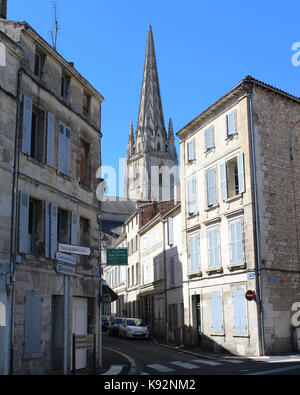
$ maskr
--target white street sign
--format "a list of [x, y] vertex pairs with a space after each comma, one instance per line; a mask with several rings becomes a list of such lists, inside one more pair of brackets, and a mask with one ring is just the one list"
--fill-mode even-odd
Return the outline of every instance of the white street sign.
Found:
[[59, 261], [70, 264], [75, 265], [76, 265], [77, 262], [76, 257], [60, 252], [56, 252], [56, 259]]
[[76, 275], [76, 272], [75, 267], [73, 267], [65, 265], [58, 263], [57, 263], [56, 267], [56, 271], [59, 273], [67, 275]]
[[76, 245], [63, 244], [59, 243], [58, 246], [58, 248], [59, 252], [75, 254], [81, 255], [85, 255], [89, 256], [91, 253], [91, 251], [89, 247], [76, 246]]

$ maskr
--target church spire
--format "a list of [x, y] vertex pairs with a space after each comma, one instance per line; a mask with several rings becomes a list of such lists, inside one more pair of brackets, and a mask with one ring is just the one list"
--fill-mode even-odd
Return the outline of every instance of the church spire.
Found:
[[157, 135], [159, 135], [166, 139], [166, 132], [164, 122], [160, 91], [156, 59], [153, 36], [151, 25], [150, 24], [148, 32], [143, 77], [139, 110], [137, 129], [148, 135], [154, 140]]

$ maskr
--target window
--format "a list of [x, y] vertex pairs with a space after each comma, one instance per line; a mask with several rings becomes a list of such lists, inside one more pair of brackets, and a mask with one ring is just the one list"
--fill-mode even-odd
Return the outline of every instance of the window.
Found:
[[227, 136], [229, 136], [233, 135], [237, 133], [237, 128], [236, 124], [237, 124], [236, 120], [237, 116], [237, 112], [235, 111], [234, 111], [229, 114], [226, 115], [227, 132]]
[[206, 176], [207, 196], [207, 205], [210, 206], [214, 205], [217, 201], [216, 186], [216, 170], [215, 168], [211, 168], [206, 170]]
[[223, 331], [222, 316], [222, 301], [221, 292], [212, 292], [210, 296], [211, 310], [211, 329], [213, 333], [222, 333]]
[[188, 142], [187, 143], [187, 158], [188, 162], [194, 160], [195, 158], [195, 143], [194, 139]]
[[159, 201], [163, 200], [162, 199], [162, 173], [159, 173]]
[[27, 355], [38, 354], [41, 352], [42, 340], [41, 342], [42, 320], [42, 296], [40, 292], [26, 291], [25, 308], [25, 319], [24, 354]]
[[177, 304], [170, 304], [169, 306], [168, 304], [169, 327], [170, 331], [173, 331], [178, 328], [178, 313]]
[[174, 199], [175, 184], [174, 180], [175, 178], [173, 173], [171, 174], [170, 175], [170, 199]]
[[231, 260], [231, 264], [236, 264], [243, 263], [244, 259], [243, 248], [243, 243], [242, 224], [242, 220], [238, 220], [230, 223], [229, 227], [230, 229], [230, 244]]
[[189, 269], [190, 273], [198, 272], [200, 269], [200, 248], [199, 244], [200, 242], [199, 237], [199, 233], [188, 236], [190, 237], [189, 238]]
[[221, 163], [220, 166], [221, 191], [222, 195], [222, 200], [236, 196], [245, 192], [244, 167], [244, 157], [242, 153], [232, 159], [226, 162]]
[[213, 127], [209, 127], [209, 128], [205, 130], [205, 149], [208, 150], [214, 147], [214, 134]]
[[194, 178], [188, 181], [188, 212], [190, 215], [196, 213], [197, 209], [197, 200], [196, 191], [196, 178]]
[[58, 208], [58, 222], [57, 220], [58, 229], [57, 227], [58, 242], [61, 243], [69, 244], [71, 241], [71, 233], [70, 216], [68, 211]]
[[170, 286], [174, 286], [175, 284], [175, 261], [174, 257], [171, 257], [169, 262], [170, 274]]
[[67, 99], [69, 94], [69, 89], [70, 77], [63, 73], [61, 79], [61, 96], [65, 99]]
[[161, 150], [161, 146], [159, 141], [157, 144], [157, 150], [160, 151]]
[[88, 95], [84, 93], [83, 96], [83, 114], [86, 118], [90, 113], [90, 108], [91, 96]]
[[70, 177], [71, 171], [70, 167], [71, 165], [71, 129], [59, 121], [58, 132], [58, 171], [61, 173]]
[[90, 187], [91, 162], [90, 157], [90, 144], [82, 140], [80, 142], [80, 172], [79, 183], [83, 186]]
[[40, 53], [41, 52], [36, 52], [35, 55], [34, 73], [37, 77], [41, 77], [42, 75], [42, 70], [44, 62], [45, 56]]
[[237, 289], [232, 291], [233, 302], [234, 318], [234, 332], [237, 334], [246, 334], [247, 332], [247, 326], [246, 309], [246, 305], [245, 290], [243, 289]]
[[219, 229], [220, 228], [216, 227], [214, 228], [208, 229], [208, 244], [209, 268], [216, 268], [220, 267], [220, 255], [219, 234]]

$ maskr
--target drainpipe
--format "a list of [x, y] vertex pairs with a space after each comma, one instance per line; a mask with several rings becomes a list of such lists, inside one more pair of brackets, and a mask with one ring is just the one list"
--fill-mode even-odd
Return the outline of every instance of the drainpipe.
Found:
[[166, 344], [168, 344], [169, 331], [168, 316], [168, 310], [167, 287], [167, 279], [166, 260], [166, 238], [165, 233], [166, 235], [165, 226], [168, 220], [162, 220], [163, 228], [163, 251], [164, 271], [164, 279], [165, 307], [165, 314], [166, 334]]
[[[13, 176], [12, 199], [11, 222], [10, 252], [10, 269], [11, 277], [15, 275], [15, 267], [17, 246], [17, 233], [16, 229], [17, 213], [18, 187], [19, 159], [19, 143], [20, 135], [19, 137], [20, 123], [21, 97], [22, 75], [24, 70], [23, 65], [23, 60], [20, 60], [20, 66], [18, 71], [17, 92], [16, 126], [15, 129], [14, 155]], [[10, 354], [10, 374], [13, 374], [13, 356], [14, 334], [14, 327], [15, 305], [15, 281], [12, 281], [12, 297], [11, 311], [10, 346], [11, 353]]]
[[255, 142], [254, 128], [253, 115], [253, 84], [249, 85], [249, 81], [245, 81], [244, 87], [247, 91], [248, 103], [248, 111], [250, 123], [249, 127], [250, 129], [251, 153], [251, 158], [253, 189], [254, 210], [255, 218], [255, 225], [256, 257], [257, 277], [256, 281], [258, 292], [258, 302], [259, 314], [260, 332], [259, 330], [260, 338], [260, 354], [265, 355], [264, 328], [264, 316], [262, 298], [261, 266], [261, 254], [260, 237], [259, 214], [258, 200], [257, 185], [257, 173], [256, 171], [257, 167], [256, 163]]

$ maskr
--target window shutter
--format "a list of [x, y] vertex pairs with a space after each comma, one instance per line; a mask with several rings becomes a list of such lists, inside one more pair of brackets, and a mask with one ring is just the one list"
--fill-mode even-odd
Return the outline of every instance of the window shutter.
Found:
[[71, 244], [76, 245], [78, 244], [78, 214], [74, 212], [72, 212], [71, 215]]
[[227, 114], [227, 134], [230, 135], [231, 135], [236, 133], [236, 111], [234, 111], [229, 114]]
[[46, 258], [50, 258], [51, 253], [50, 255], [51, 236], [51, 203], [47, 201], [45, 203], [45, 256]]
[[68, 127], [66, 127], [65, 130], [65, 147], [66, 151], [65, 153], [66, 157], [65, 166], [65, 174], [69, 176], [70, 176], [71, 172], [71, 129]]
[[216, 170], [215, 168], [211, 168], [211, 169], [206, 170], [207, 191], [207, 202], [208, 206], [210, 206], [216, 204]]
[[29, 219], [29, 195], [23, 192], [20, 192], [19, 211], [19, 252], [22, 253], [28, 253], [29, 251], [28, 235]]
[[58, 209], [57, 205], [53, 204], [51, 204], [51, 240], [50, 251], [51, 259], [55, 259], [57, 250], [58, 250], [57, 234], [58, 218]]
[[214, 146], [214, 144], [213, 127], [209, 127], [205, 132], [205, 145], [206, 151]]
[[187, 143], [187, 151], [188, 161], [194, 160], [195, 159], [194, 150], [194, 138], [193, 140]]
[[222, 199], [223, 201], [227, 199], [228, 198], [227, 185], [227, 169], [226, 162], [224, 162], [220, 164], [220, 171], [221, 185], [221, 189]]
[[238, 290], [233, 290], [232, 294], [233, 298], [234, 320], [234, 332], [239, 334], [243, 334], [247, 333], [246, 307], [246, 304], [245, 293], [244, 289], [236, 289]]
[[173, 221], [173, 217], [169, 217], [168, 220], [168, 243], [169, 245], [173, 245], [174, 243], [174, 234]]
[[238, 182], [239, 192], [240, 194], [245, 192], [245, 188], [244, 173], [244, 157], [242, 152], [241, 154], [237, 155], [237, 159], [238, 177]]
[[25, 317], [25, 335], [24, 354], [26, 355], [37, 354], [41, 352], [41, 321], [42, 303], [41, 292], [26, 291]]
[[22, 135], [22, 152], [28, 155], [32, 154], [31, 153], [31, 140], [32, 118], [32, 99], [24, 95], [23, 98], [23, 114]]
[[62, 173], [65, 173], [65, 160], [66, 156], [65, 143], [65, 127], [63, 123], [59, 122], [58, 133], [58, 171]]
[[231, 263], [234, 264], [242, 263], [243, 261], [243, 250], [242, 229], [242, 221], [240, 220], [241, 221], [236, 221], [230, 224], [230, 233], [231, 239], [230, 243], [231, 247]]
[[209, 267], [211, 268], [215, 268], [220, 266], [219, 242], [219, 230], [218, 228], [208, 229], [208, 233], [209, 253]]
[[219, 292], [212, 292], [211, 295], [211, 328], [213, 333], [222, 333], [223, 329], [222, 320], [222, 302], [221, 293]]
[[195, 272], [199, 270], [200, 268], [200, 263], [199, 244], [199, 234], [194, 234], [189, 237], [189, 242], [190, 262], [190, 272]]
[[197, 211], [196, 192], [196, 180], [195, 178], [193, 179], [188, 181], [188, 210], [189, 214], [192, 214], [196, 212]]
[[55, 129], [55, 116], [49, 112], [48, 111], [47, 122], [47, 163], [49, 166], [54, 167], [54, 149]]

